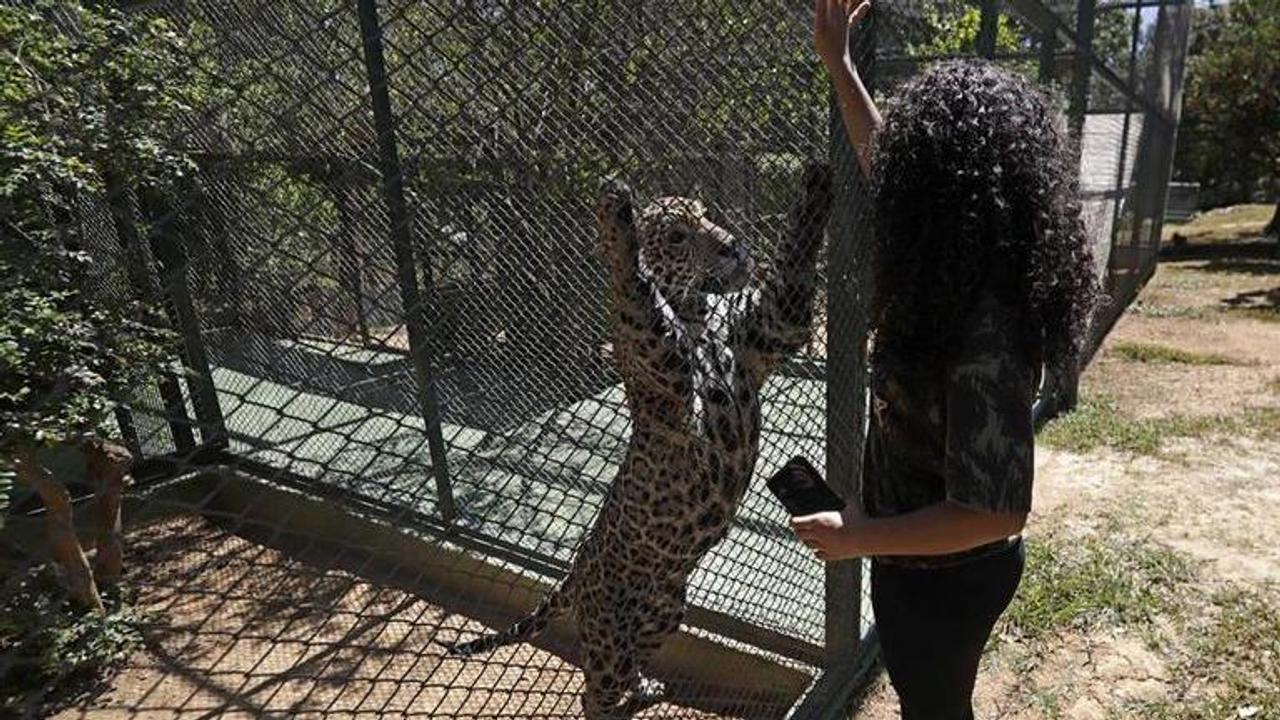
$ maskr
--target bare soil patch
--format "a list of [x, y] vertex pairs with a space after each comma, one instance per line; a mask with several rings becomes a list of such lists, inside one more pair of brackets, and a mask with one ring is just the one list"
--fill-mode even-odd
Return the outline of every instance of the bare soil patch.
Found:
[[[1268, 318], [1280, 297], [1280, 259], [1273, 241], [1252, 240], [1243, 242], [1189, 247], [1161, 265], [1134, 307], [1120, 319], [1082, 380], [1083, 392], [1115, 399], [1121, 407], [1139, 417], [1217, 415], [1237, 412], [1246, 407], [1280, 407], [1280, 323]], [[1199, 366], [1131, 362], [1111, 352], [1117, 345], [1134, 342], [1165, 346], [1197, 353], [1222, 355], [1240, 364]]]
[[1230, 314], [1249, 308], [1275, 307], [1280, 276], [1280, 258], [1275, 241], [1257, 239], [1243, 242], [1188, 247], [1171, 255], [1161, 264], [1157, 275], [1144, 291], [1136, 309], [1138, 313], [1150, 315], [1184, 315], [1202, 317], [1214, 312]]
[[1280, 506], [1280, 447], [1273, 441], [1223, 438], [1210, 440], [1188, 439], [1174, 441], [1167, 457], [1134, 457], [1106, 449], [1087, 454], [1038, 449], [1035, 507], [1030, 535], [1035, 540], [1035, 523], [1052, 521], [1087, 527], [1096, 525], [1100, 517], [1115, 518], [1134, 534], [1151, 537], [1204, 562], [1209, 576], [1218, 580], [1263, 584], [1280, 579], [1280, 521], [1273, 519], [1271, 510]]
[[[529, 645], [513, 646], [484, 659], [462, 660], [444, 657], [438, 639], [486, 630], [480, 623], [447, 611], [401, 589], [377, 585], [319, 559], [293, 557], [228, 532], [201, 518], [185, 517], [152, 524], [131, 532], [129, 582], [140, 590], [139, 606], [154, 617], [144, 631], [145, 641], [108, 684], [110, 688], [54, 715], [59, 718], [231, 718], [286, 717], [571, 718], [580, 717], [581, 672], [556, 656]], [[644, 718], [712, 718], [716, 715], [662, 704], [643, 713]]]

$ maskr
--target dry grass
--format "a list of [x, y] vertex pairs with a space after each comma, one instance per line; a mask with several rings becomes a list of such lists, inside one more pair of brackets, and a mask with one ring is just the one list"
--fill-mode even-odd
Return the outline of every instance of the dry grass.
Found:
[[1204, 352], [1197, 352], [1155, 343], [1121, 342], [1111, 346], [1111, 352], [1125, 360], [1143, 363], [1167, 363], [1197, 365], [1244, 365], [1249, 363], [1220, 353]]
[[1260, 235], [1275, 211], [1275, 205], [1253, 204], [1246, 204], [1208, 211], [1198, 214], [1185, 223], [1167, 224], [1164, 229], [1163, 236], [1166, 241], [1172, 241], [1175, 235], [1180, 235], [1189, 242], [1219, 242], [1256, 236]]

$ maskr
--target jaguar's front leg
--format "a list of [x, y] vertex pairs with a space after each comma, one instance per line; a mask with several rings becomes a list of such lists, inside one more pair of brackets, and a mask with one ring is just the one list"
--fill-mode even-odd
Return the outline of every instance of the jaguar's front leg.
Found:
[[750, 380], [757, 389], [785, 357], [801, 350], [810, 341], [813, 318], [813, 300], [815, 295], [817, 254], [829, 217], [833, 200], [831, 174], [827, 166], [815, 162], [807, 168], [804, 179], [804, 194], [800, 203], [793, 208], [791, 215], [791, 231], [780, 247], [775, 265], [761, 287], [752, 290], [748, 298], [749, 305], [743, 317], [743, 324], [736, 334]]
[[614, 362], [630, 392], [655, 390], [665, 392], [682, 381], [687, 371], [675, 331], [663, 315], [653, 286], [641, 271], [639, 259], [640, 243], [636, 227], [634, 201], [631, 189], [620, 180], [609, 180], [602, 187], [595, 211], [600, 234], [600, 240], [609, 279]]

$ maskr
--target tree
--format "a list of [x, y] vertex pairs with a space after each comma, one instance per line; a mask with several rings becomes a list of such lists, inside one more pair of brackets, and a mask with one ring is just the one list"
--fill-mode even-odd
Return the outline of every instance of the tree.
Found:
[[[153, 306], [104, 297], [105, 270], [94, 261], [83, 215], [88, 204], [106, 201], [118, 221], [142, 223], [136, 197], [165, 192], [191, 171], [191, 163], [167, 143], [189, 99], [188, 69], [181, 59], [179, 39], [162, 22], [127, 18], [112, 11], [89, 11], [68, 2], [48, 2], [25, 8], [0, 7], [0, 229], [0, 455], [18, 482], [37, 492], [47, 508], [46, 525], [53, 554], [74, 601], [87, 608], [102, 609], [97, 582], [113, 582], [121, 575], [120, 500], [131, 457], [118, 442], [113, 412], [127, 405], [137, 388], [168, 362], [171, 340]], [[92, 571], [76, 536], [66, 479], [56, 477], [41, 463], [42, 448], [73, 448], [84, 454], [91, 481], [97, 485], [97, 557]], [[122, 247], [124, 254], [146, 254], [137, 244]], [[135, 240], [146, 237], [148, 227], [136, 227]]]
[[[925, 11], [924, 19], [929, 31], [929, 39], [922, 43], [910, 45], [909, 52], [914, 55], [937, 56], [963, 55], [974, 52], [981, 26], [981, 11], [976, 7], [970, 5], [958, 8], [930, 7]], [[1031, 43], [1030, 38], [1024, 36], [1008, 14], [999, 14], [996, 27], [995, 49], [998, 54], [1019, 52]]]
[[[1194, 38], [1188, 59], [1188, 77], [1176, 165], [1178, 177], [1202, 183], [1202, 197], [1207, 204], [1247, 202], [1266, 192], [1276, 199], [1280, 191], [1280, 51], [1280, 0], [1234, 0], [1226, 5], [1197, 9], [1194, 21]], [[1280, 231], [1280, 217], [1271, 221], [1270, 232]]]

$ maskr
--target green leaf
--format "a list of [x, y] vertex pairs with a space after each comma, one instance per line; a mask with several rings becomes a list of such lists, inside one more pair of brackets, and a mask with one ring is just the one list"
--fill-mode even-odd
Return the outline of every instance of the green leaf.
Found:
[[[78, 223], [70, 222], [88, 194], [101, 191], [109, 174], [123, 187], [173, 195], [193, 164], [172, 142], [177, 124], [193, 104], [193, 75], [180, 38], [167, 23], [125, 15], [107, 7], [88, 9], [67, 0], [50, 0], [26, 9], [0, 5], [0, 221], [0, 271], [16, 280], [0, 288], [0, 452], [18, 443], [58, 444], [99, 432], [113, 407], [130, 400], [173, 355], [173, 338], [156, 323], [164, 315], [154, 309], [95, 296], [102, 272], [90, 254], [65, 248], [86, 245]], [[59, 29], [76, 26], [74, 38]], [[55, 16], [74, 20], [70, 23], [55, 21]]]

